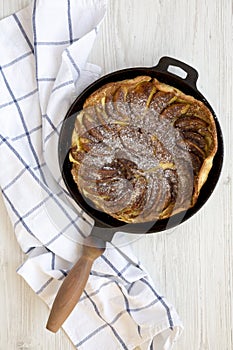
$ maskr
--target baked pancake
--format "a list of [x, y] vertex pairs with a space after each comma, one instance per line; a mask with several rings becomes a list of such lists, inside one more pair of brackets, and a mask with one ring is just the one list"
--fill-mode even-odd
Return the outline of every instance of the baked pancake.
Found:
[[69, 156], [72, 167], [72, 175], [77, 187], [89, 204], [119, 220], [129, 223], [145, 222], [168, 218], [173, 215], [186, 210], [194, 206], [198, 198], [200, 191], [208, 176], [217, 148], [217, 133], [214, 118], [210, 111], [203, 103], [173, 87], [160, 82], [156, 79], [149, 76], [139, 76], [135, 78], [106, 84], [89, 96], [84, 103], [83, 110], [78, 113], [75, 123]]

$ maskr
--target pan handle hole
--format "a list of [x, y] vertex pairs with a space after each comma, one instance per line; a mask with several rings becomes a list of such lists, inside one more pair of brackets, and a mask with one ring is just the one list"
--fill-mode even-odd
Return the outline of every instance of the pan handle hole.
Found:
[[167, 71], [178, 76], [182, 78], [182, 79], [186, 79], [187, 75], [187, 72], [186, 72], [182, 69], [179, 67], [174, 66], [170, 65], [169, 66], [167, 70], [169, 70]]

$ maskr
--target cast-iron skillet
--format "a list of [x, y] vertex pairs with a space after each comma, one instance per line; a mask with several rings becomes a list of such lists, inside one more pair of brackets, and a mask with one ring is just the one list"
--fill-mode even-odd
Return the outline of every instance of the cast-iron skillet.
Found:
[[[88, 87], [79, 95], [70, 108], [65, 118], [60, 132], [58, 153], [60, 166], [63, 178], [69, 192], [72, 197], [82, 209], [94, 219], [95, 223], [91, 236], [93, 240], [88, 242], [84, 247], [84, 254], [78, 262], [76, 263], [60, 289], [53, 306], [47, 326], [52, 331], [56, 331], [67, 317], [77, 302], [84, 288], [93, 262], [104, 250], [105, 242], [111, 240], [115, 232], [120, 231], [134, 233], [148, 233], [159, 232], [176, 226], [185, 221], [195, 214], [205, 203], [208, 199], [213, 191], [219, 178], [222, 166], [223, 158], [223, 139], [221, 129], [217, 118], [212, 108], [205, 98], [198, 90], [196, 86], [198, 75], [197, 71], [190, 66], [176, 59], [168, 57], [162, 57], [157, 65], [149, 68], [143, 67], [129, 68], [113, 72], [102, 77]], [[140, 75], [146, 75], [157, 78], [161, 82], [171, 85], [179, 89], [184, 93], [192, 96], [201, 101], [209, 108], [213, 115], [216, 123], [218, 143], [218, 149], [213, 162], [213, 166], [206, 182], [202, 188], [196, 204], [193, 208], [173, 216], [169, 219], [158, 220], [154, 222], [138, 224], [125, 224], [100, 211], [89, 205], [79, 192], [71, 174], [71, 164], [69, 161], [68, 155], [70, 148], [71, 137], [77, 112], [82, 110], [84, 102], [89, 95], [105, 84], [111, 82], [134, 78]], [[168, 71], [170, 66], [182, 69], [187, 74], [184, 79], [179, 76]], [[96, 244], [99, 248], [93, 248]], [[69, 302], [72, 298], [73, 302]]]

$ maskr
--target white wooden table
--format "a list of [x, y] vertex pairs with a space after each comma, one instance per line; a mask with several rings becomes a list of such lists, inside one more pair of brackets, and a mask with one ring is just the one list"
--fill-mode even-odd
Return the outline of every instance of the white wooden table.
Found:
[[[178, 58], [195, 67], [199, 72], [198, 88], [205, 95], [214, 108], [223, 129], [225, 144], [225, 162], [221, 178], [213, 194], [205, 206], [191, 219], [171, 232], [145, 236], [134, 244], [134, 249], [155, 281], [156, 286], [175, 306], [183, 321], [185, 329], [176, 349], [183, 350], [233, 350], [233, 284], [233, 250], [232, 219], [233, 215], [232, 190], [232, 145], [233, 119], [232, 109], [233, 85], [233, 4], [232, 0], [175, 0], [110, 0], [108, 11], [91, 55], [91, 61], [103, 67], [103, 73], [129, 66], [154, 66], [160, 57], [166, 55]], [[48, 314], [47, 308], [16, 273], [16, 269], [25, 259], [18, 246], [3, 203], [0, 197], [0, 310], [0, 350], [30, 349], [37, 350], [73, 350], [73, 346], [63, 332], [54, 335], [44, 329]], [[0, 0], [0, 17], [4, 17], [27, 4], [28, 0]]]

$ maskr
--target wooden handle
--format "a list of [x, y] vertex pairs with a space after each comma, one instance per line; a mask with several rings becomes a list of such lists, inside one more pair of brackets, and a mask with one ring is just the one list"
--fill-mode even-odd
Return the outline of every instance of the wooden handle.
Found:
[[82, 293], [86, 285], [93, 263], [95, 259], [102, 255], [105, 249], [89, 246], [83, 246], [83, 253], [81, 257], [72, 268], [62, 284], [54, 301], [50, 314], [46, 327], [49, 331], [56, 332], [60, 328], [75, 306], [79, 300]]

